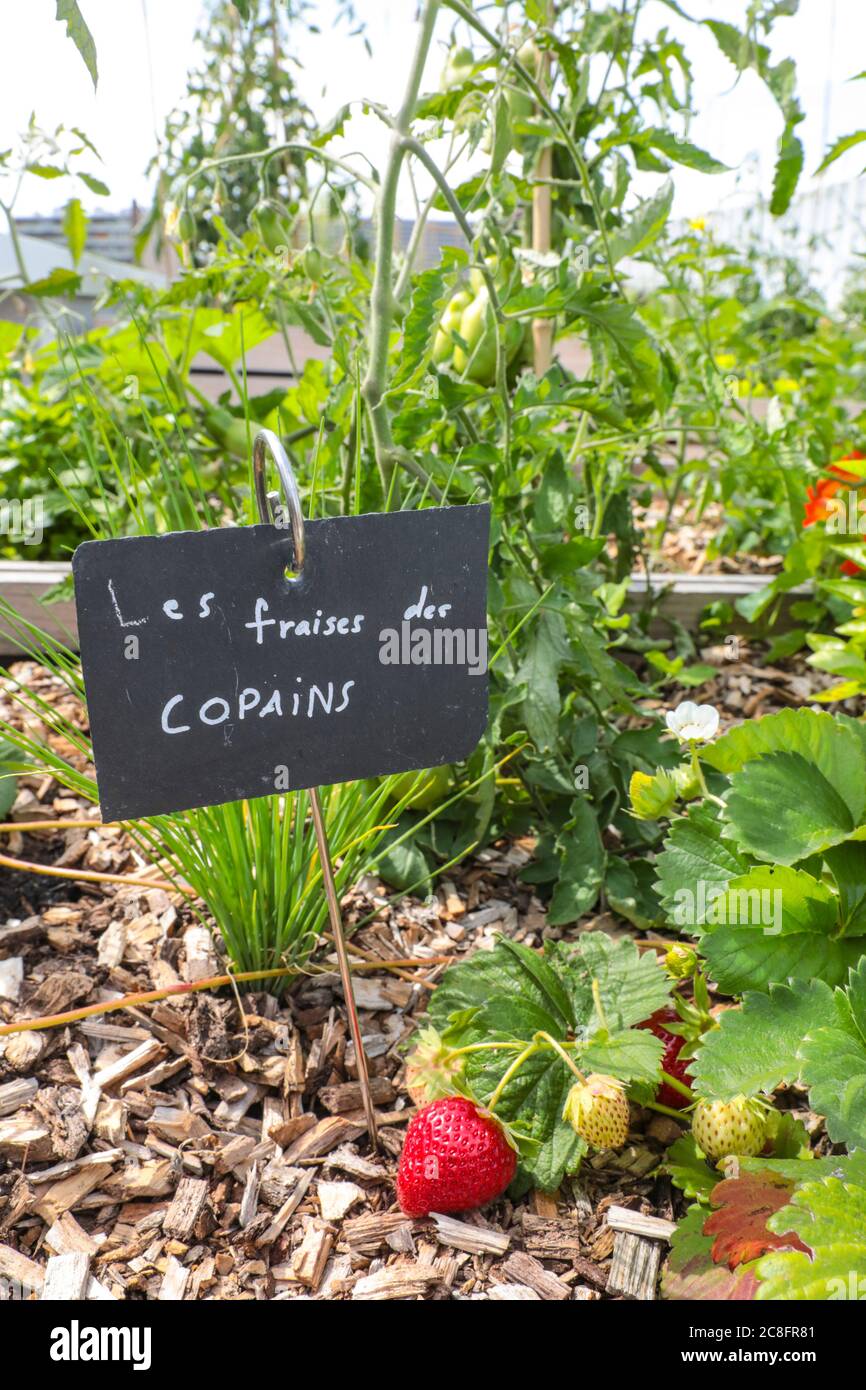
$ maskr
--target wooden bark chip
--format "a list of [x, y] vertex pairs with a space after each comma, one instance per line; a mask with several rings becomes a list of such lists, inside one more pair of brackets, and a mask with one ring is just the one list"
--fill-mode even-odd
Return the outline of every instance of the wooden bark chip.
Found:
[[[487, 647], [486, 602], [489, 507], [481, 505], [321, 519], [305, 524], [292, 468], [276, 435], [263, 430], [254, 441], [253, 470], [261, 525], [84, 543], [72, 558], [80, 643], [102, 816], [107, 821], [157, 815], [243, 799], [307, 789], [371, 1139], [376, 1142], [375, 1119], [318, 786], [438, 766], [467, 758], [484, 732], [487, 719]], [[267, 492], [265, 471], [268, 453], [277, 469], [285, 496]]]

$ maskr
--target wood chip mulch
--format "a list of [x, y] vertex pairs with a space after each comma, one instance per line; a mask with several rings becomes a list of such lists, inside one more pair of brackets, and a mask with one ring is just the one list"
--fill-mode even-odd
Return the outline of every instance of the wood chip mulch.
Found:
[[[725, 510], [721, 504], [711, 503], [697, 516], [691, 500], [675, 502], [668, 518], [665, 500], [655, 497], [647, 508], [636, 510], [636, 528], [643, 536], [653, 559], [653, 569], [667, 573], [702, 574], [754, 574], [764, 576], [767, 581], [782, 570], [784, 558], [781, 554], [763, 554], [757, 550], [717, 553], [714, 546], [725, 523]], [[656, 539], [663, 532], [661, 544]]]

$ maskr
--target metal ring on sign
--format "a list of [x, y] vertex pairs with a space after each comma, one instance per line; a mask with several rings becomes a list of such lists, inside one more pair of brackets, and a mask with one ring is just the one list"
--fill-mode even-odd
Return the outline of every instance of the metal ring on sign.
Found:
[[282, 444], [277, 436], [270, 430], [265, 429], [259, 432], [255, 438], [253, 449], [253, 471], [255, 492], [260, 520], [266, 524], [278, 524], [275, 508], [280, 501], [279, 493], [268, 492], [266, 477], [267, 456], [269, 452], [279, 475], [291, 524], [294, 549], [294, 570], [300, 573], [305, 559], [305, 529], [300, 497], [293, 470]]

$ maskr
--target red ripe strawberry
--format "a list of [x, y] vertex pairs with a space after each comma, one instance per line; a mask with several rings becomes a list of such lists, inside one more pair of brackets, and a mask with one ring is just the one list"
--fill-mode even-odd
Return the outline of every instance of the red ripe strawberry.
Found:
[[[692, 1057], [680, 1058], [686, 1040], [680, 1035], [670, 1032], [665, 1024], [682, 1022], [675, 1008], [665, 1007], [658, 1010], [638, 1026], [650, 1031], [663, 1042], [665, 1048], [661, 1064], [663, 1070], [686, 1086], [691, 1086], [691, 1079], [685, 1072]], [[657, 1100], [666, 1106], [677, 1109], [683, 1109], [691, 1103], [689, 1099], [675, 1090], [667, 1082], [662, 1082], [657, 1093]]]
[[482, 1206], [498, 1197], [512, 1181], [516, 1168], [517, 1156], [499, 1123], [462, 1096], [450, 1096], [433, 1102], [420, 1110], [409, 1125], [398, 1168], [397, 1193], [400, 1207], [407, 1216], [422, 1217], [433, 1211], [443, 1213], [467, 1211]]

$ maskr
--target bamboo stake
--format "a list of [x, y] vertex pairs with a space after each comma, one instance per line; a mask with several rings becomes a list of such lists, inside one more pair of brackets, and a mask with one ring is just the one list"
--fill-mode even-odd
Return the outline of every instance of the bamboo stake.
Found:
[[[552, 147], [546, 143], [539, 156], [536, 168], [532, 199], [532, 246], [534, 251], [542, 254], [551, 251], [552, 197]], [[553, 358], [554, 322], [550, 319], [535, 319], [532, 324], [534, 355], [534, 370], [537, 377], [543, 376], [550, 368]], [[548, 52], [544, 52], [538, 78], [541, 88], [546, 93], [549, 87], [550, 69], [550, 56]]]

